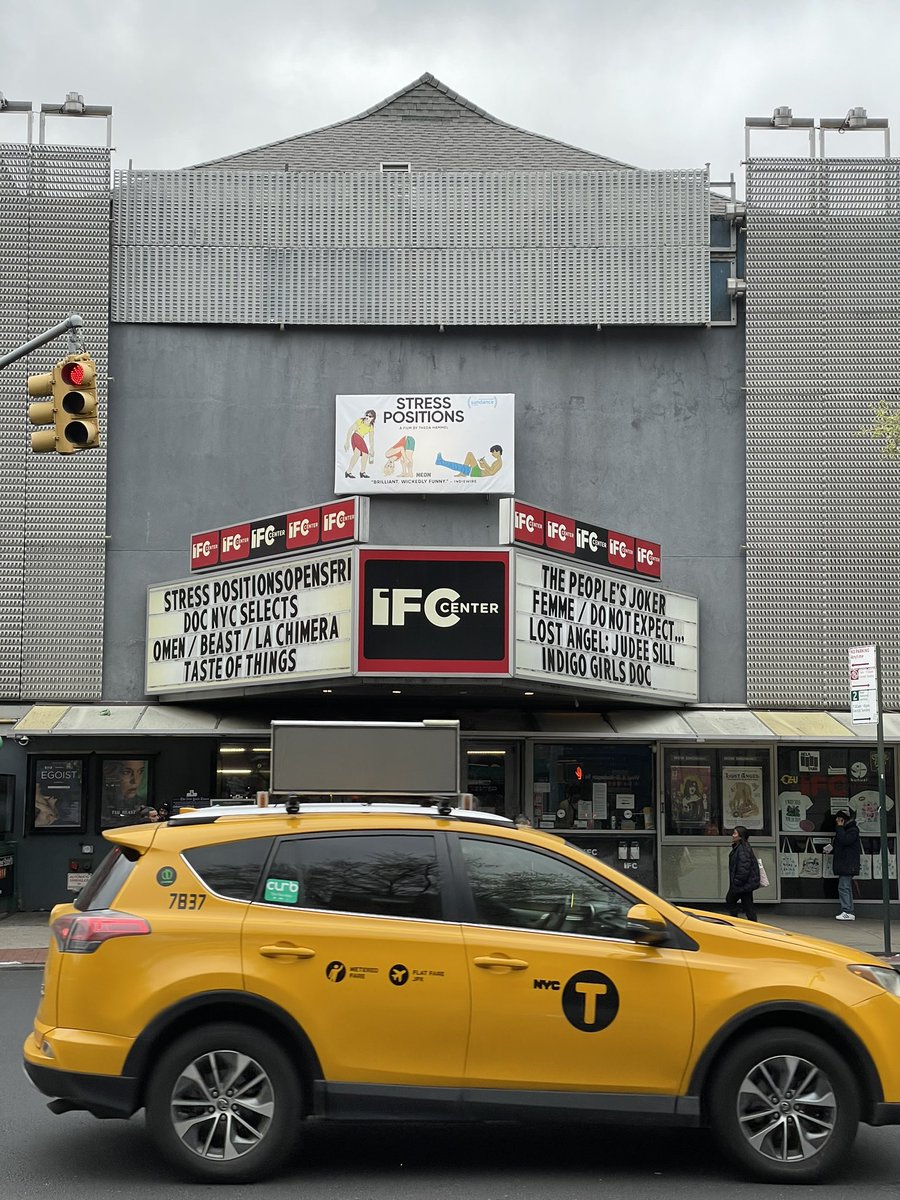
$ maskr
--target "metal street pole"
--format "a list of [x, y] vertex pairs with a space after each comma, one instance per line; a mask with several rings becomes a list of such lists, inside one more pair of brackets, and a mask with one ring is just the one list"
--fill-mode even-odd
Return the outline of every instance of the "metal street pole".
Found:
[[885, 757], [883, 727], [881, 673], [881, 646], [876, 644], [877, 739], [878, 775], [879, 797], [879, 824], [881, 851], [883, 916], [884, 924], [884, 953], [888, 956], [892, 955], [891, 934], [889, 859], [887, 833], [888, 827], [886, 805]]
[[69, 333], [69, 354], [78, 354], [83, 348], [81, 329], [84, 323], [83, 318], [78, 314], [72, 314], [62, 322], [6, 354], [0, 356], [0, 369], [22, 358], [33, 350], [38, 348], [67, 332]]

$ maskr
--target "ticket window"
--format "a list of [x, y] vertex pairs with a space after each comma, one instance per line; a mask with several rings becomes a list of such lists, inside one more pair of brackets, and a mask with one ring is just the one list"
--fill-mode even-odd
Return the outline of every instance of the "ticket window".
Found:
[[531, 811], [526, 814], [535, 826], [548, 829], [614, 832], [637, 832], [654, 830], [655, 826], [652, 753], [648, 746], [607, 746], [600, 744], [537, 744], [534, 748], [534, 761]]
[[515, 742], [468, 743], [463, 745], [463, 789], [475, 797], [475, 807], [480, 811], [495, 813], [515, 819], [520, 814], [519, 785], [519, 747]]

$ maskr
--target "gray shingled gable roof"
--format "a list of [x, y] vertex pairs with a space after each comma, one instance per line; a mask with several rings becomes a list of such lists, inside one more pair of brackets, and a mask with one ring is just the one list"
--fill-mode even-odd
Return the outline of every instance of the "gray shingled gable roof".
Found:
[[214, 168], [317, 171], [350, 170], [379, 170], [383, 162], [408, 162], [413, 171], [603, 170], [629, 168], [629, 165], [502, 122], [446, 86], [427, 72], [411, 84], [354, 117], [300, 135], [199, 164], [190, 169]]
[[[480, 172], [493, 171], [588, 170], [638, 169], [630, 165], [503, 122], [456, 92], [427, 72], [418, 79], [354, 117], [302, 134], [199, 164], [187, 169], [279, 170], [299, 171], [379, 171], [383, 163], [408, 163], [412, 171]], [[711, 212], [724, 212], [724, 199], [711, 193]]]

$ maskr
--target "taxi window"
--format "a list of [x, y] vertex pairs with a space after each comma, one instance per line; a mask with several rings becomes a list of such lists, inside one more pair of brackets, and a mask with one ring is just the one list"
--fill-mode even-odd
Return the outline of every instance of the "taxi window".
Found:
[[462, 837], [460, 843], [478, 923], [529, 929], [599, 936], [627, 937], [627, 914], [635, 900], [611, 888], [602, 879], [551, 855], [530, 848], [490, 839]]
[[305, 835], [280, 841], [265, 879], [261, 900], [290, 907], [359, 913], [371, 915], [441, 920], [440, 875], [434, 838], [428, 834], [365, 834]]
[[208, 844], [185, 850], [183, 856], [210, 891], [230, 899], [249, 901], [254, 896], [263, 867], [271, 849], [274, 838], [262, 838], [242, 839], [230, 842]]

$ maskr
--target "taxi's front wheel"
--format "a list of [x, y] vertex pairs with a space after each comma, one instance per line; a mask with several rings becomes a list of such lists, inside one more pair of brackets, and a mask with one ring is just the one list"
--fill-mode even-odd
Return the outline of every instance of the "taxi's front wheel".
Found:
[[289, 1056], [267, 1035], [251, 1027], [227, 1022], [203, 1026], [181, 1037], [162, 1054], [149, 1082], [145, 1098], [147, 1127], [159, 1150], [180, 1173], [208, 1182], [251, 1182], [269, 1175], [281, 1165], [295, 1144], [301, 1115], [299, 1082]]
[[725, 1054], [716, 1071], [709, 1094], [710, 1118], [722, 1149], [757, 1178], [765, 1181], [805, 1183], [823, 1178], [844, 1162], [857, 1132], [860, 1113], [859, 1092], [852, 1073], [839, 1054], [819, 1037], [799, 1030], [780, 1028], [760, 1031], [736, 1042]]

